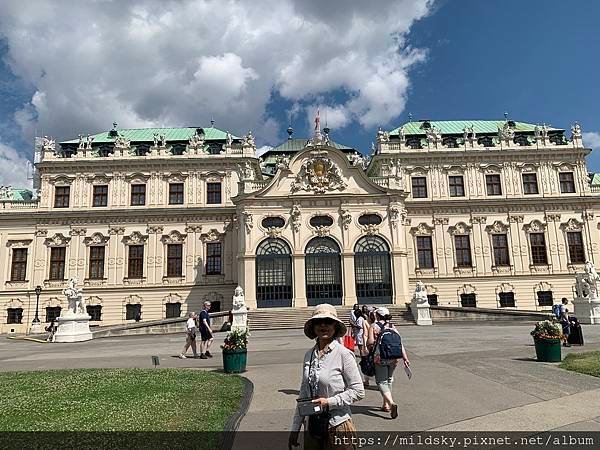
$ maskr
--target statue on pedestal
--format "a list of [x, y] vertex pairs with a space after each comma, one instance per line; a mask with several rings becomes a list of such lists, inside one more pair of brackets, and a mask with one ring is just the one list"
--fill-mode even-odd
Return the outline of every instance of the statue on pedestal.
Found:
[[92, 334], [89, 328], [89, 321], [91, 318], [87, 313], [85, 301], [82, 294], [82, 289], [77, 288], [78, 279], [74, 277], [69, 279], [67, 287], [61, 292], [66, 296], [68, 303], [68, 307], [66, 311], [61, 313], [61, 316], [57, 319], [58, 323], [58, 328], [54, 336], [54, 342], [77, 342], [86, 341], [92, 339]]
[[237, 286], [234, 292], [232, 303], [233, 308], [232, 310], [233, 322], [231, 328], [232, 331], [236, 329], [247, 330], [247, 313], [248, 311], [246, 307], [244, 294], [243, 289], [239, 286]]
[[580, 323], [587, 324], [600, 324], [600, 299], [598, 295], [598, 284], [600, 281], [600, 276], [597, 272], [594, 265], [591, 261], [586, 261], [584, 271], [585, 272], [576, 274], [576, 297], [573, 302], [575, 310], [574, 315], [579, 319]]
[[82, 314], [87, 315], [86, 307], [85, 302], [82, 295], [82, 290], [77, 288], [78, 279], [75, 277], [68, 280], [68, 287], [61, 292], [65, 295], [68, 301], [68, 309], [65, 316], [70, 316]]
[[430, 307], [427, 296], [427, 290], [425, 285], [421, 281], [417, 281], [411, 304], [411, 311], [416, 324], [419, 325], [432, 325], [431, 313], [430, 312]]

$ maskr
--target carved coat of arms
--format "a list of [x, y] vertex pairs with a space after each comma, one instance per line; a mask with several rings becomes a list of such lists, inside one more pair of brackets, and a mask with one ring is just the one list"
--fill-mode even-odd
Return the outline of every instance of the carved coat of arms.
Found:
[[310, 191], [317, 193], [324, 193], [328, 191], [339, 190], [344, 189], [347, 185], [342, 178], [339, 167], [335, 164], [326, 156], [326, 152], [314, 152], [310, 158], [302, 165], [299, 172], [291, 186], [291, 191], [296, 192], [301, 190]]

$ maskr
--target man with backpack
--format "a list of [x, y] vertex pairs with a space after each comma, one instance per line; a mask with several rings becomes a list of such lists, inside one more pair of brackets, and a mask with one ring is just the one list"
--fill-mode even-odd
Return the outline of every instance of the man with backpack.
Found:
[[375, 310], [376, 322], [370, 327], [367, 345], [374, 354], [375, 370], [375, 378], [383, 399], [382, 411], [389, 412], [394, 420], [398, 415], [398, 408], [392, 397], [393, 374], [399, 359], [403, 359], [403, 363], [406, 368], [410, 367], [410, 362], [407, 356], [399, 333], [391, 322], [391, 316], [387, 308], [382, 307]]

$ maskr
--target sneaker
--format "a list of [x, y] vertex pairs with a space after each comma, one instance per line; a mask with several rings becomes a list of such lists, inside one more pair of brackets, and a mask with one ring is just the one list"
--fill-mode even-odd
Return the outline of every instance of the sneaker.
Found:
[[180, 354], [179, 357], [181, 359], [186, 359], [187, 358], [184, 354]]
[[207, 350], [205, 353], [206, 356], [210, 358], [211, 358], [214, 356]]
[[392, 404], [391, 407], [391, 418], [394, 419], [398, 417], [398, 408], [397, 404]]
[[199, 358], [202, 359], [208, 359], [208, 357], [204, 354], [200, 354]]

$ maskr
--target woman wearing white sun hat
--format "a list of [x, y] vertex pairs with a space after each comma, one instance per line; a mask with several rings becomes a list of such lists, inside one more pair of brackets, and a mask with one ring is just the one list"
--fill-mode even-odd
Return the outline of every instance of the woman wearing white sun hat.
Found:
[[[335, 339], [346, 335], [346, 325], [337, 317], [336, 308], [329, 304], [322, 304], [315, 307], [312, 317], [304, 324], [304, 333], [311, 340], [316, 339], [316, 344], [305, 354], [300, 391], [299, 402], [295, 412], [289, 440], [289, 448], [299, 445], [298, 438], [301, 425], [305, 425], [304, 442], [304, 449], [355, 449], [356, 445], [334, 445], [335, 437], [356, 436], [356, 431], [351, 416], [350, 405], [364, 397], [364, 388], [354, 354]], [[307, 411], [301, 405], [315, 405], [323, 414], [302, 415]]]

